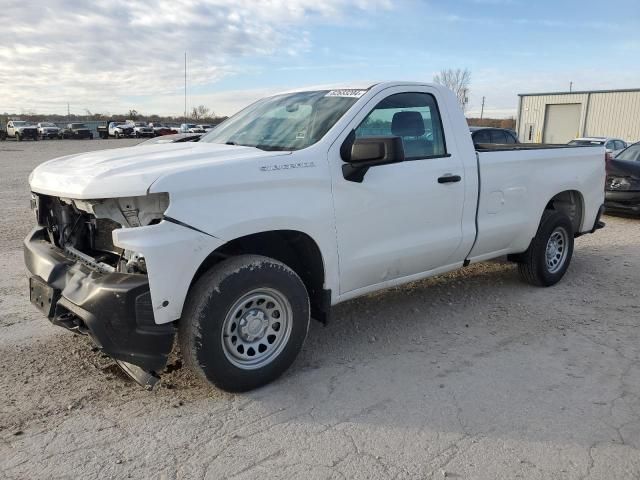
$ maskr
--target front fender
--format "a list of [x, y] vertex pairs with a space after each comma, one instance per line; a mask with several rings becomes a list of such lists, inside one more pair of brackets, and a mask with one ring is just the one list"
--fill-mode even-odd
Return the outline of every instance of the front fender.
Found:
[[114, 245], [143, 255], [146, 263], [154, 317], [156, 324], [162, 324], [174, 321], [180, 318], [191, 282], [198, 268], [210, 253], [225, 243], [216, 237], [167, 221], [163, 221], [157, 224], [142, 227], [115, 229], [112, 234]]

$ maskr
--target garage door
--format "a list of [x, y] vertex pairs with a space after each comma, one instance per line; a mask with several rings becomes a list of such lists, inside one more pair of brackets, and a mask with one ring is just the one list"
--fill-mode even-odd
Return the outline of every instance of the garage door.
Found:
[[580, 120], [582, 104], [550, 104], [546, 106], [544, 130], [543, 135], [543, 142], [547, 143], [564, 144], [579, 136]]

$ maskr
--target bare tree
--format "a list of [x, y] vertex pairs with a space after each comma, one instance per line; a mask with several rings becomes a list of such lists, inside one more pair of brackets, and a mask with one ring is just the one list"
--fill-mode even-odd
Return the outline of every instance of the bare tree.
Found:
[[210, 109], [204, 105], [200, 105], [192, 108], [191, 117], [195, 120], [202, 120], [216, 116]]
[[464, 112], [466, 108], [470, 82], [471, 80], [471, 72], [465, 68], [464, 70], [460, 69], [449, 69], [443, 70], [434, 76], [433, 81], [448, 88], [454, 92]]
[[138, 119], [139, 115], [139, 111], [138, 113], [137, 110], [133, 109], [130, 109], [128, 115], [129, 119], [134, 120], [134, 121]]

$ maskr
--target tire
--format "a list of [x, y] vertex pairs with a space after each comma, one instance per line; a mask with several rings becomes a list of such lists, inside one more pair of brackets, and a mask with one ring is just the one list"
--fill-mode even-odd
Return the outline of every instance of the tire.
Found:
[[135, 138], [140, 138], [140, 133], [138, 132], [135, 133]]
[[116, 139], [119, 139], [120, 138], [120, 134], [117, 130], [114, 135]]
[[16, 139], [18, 142], [22, 141], [22, 139], [19, 133], [16, 133], [15, 135]]
[[574, 246], [574, 235], [572, 222], [566, 214], [552, 210], [545, 210], [536, 234], [527, 250], [519, 258], [519, 272], [523, 280], [533, 285], [547, 287], [555, 284], [561, 280], [568, 268], [572, 257]]
[[231, 392], [241, 392], [260, 387], [274, 380], [290, 367], [302, 347], [308, 332], [310, 317], [309, 297], [303, 283], [296, 273], [284, 264], [271, 258], [255, 255], [241, 255], [223, 261], [204, 274], [190, 290], [179, 326], [179, 344], [185, 364], [199, 376], [221, 389]]

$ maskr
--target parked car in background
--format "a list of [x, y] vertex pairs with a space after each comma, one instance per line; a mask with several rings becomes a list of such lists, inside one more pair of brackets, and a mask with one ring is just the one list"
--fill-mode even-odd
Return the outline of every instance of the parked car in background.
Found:
[[111, 121], [108, 126], [108, 136], [118, 138], [125, 137], [129, 137], [133, 136], [134, 128], [132, 124], [124, 122], [119, 122]]
[[64, 128], [60, 129], [58, 134], [58, 138], [63, 139], [93, 139], [93, 134], [89, 128], [83, 123], [68, 123]]
[[154, 137], [154, 132], [153, 128], [144, 122], [134, 122], [130, 123], [133, 127], [133, 134], [136, 138], [147, 137]]
[[598, 146], [603, 145], [605, 148], [607, 158], [609, 161], [628, 146], [626, 142], [618, 138], [602, 137], [579, 137], [567, 143], [572, 146]]
[[197, 142], [203, 134], [197, 133], [180, 133], [176, 134], [166, 135], [156, 137], [145, 141], [137, 145], [142, 146], [157, 144], [175, 143], [188, 142]]
[[12, 120], [7, 122], [6, 133], [7, 138], [15, 138], [18, 142], [29, 138], [34, 140], [38, 140], [38, 133], [37, 126], [33, 125], [26, 121]]
[[58, 138], [58, 133], [59, 135], [60, 128], [55, 125], [54, 123], [50, 122], [39, 122], [37, 124], [38, 136], [42, 139], [54, 139]]
[[607, 177], [605, 187], [605, 204], [607, 211], [636, 214], [640, 214], [640, 142], [632, 145], [621, 152], [607, 164]]
[[6, 128], [0, 121], [0, 141], [2, 141], [6, 140]]
[[213, 125], [207, 124], [198, 124], [197, 127], [207, 132], [213, 129], [214, 127]]
[[512, 130], [499, 128], [487, 127], [470, 127], [471, 134], [474, 145], [485, 144], [515, 144], [519, 143], [517, 136]]
[[161, 123], [160, 123], [155, 122], [150, 124], [153, 130], [154, 134], [155, 137], [160, 136], [171, 135], [177, 133], [177, 129], [168, 126]]
[[190, 123], [183, 123], [185, 124], [181, 124], [179, 133], [205, 133], [205, 130], [201, 128], [198, 125]]

